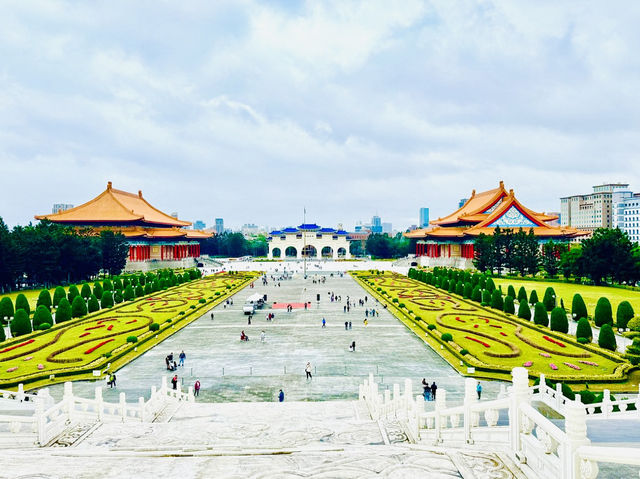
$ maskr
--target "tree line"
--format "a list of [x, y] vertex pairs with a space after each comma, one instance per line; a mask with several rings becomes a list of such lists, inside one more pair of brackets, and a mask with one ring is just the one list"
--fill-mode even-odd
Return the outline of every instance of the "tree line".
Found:
[[4, 291], [77, 282], [93, 278], [102, 271], [111, 275], [119, 275], [126, 263], [128, 254], [128, 247], [124, 235], [104, 230], [97, 236], [89, 230], [80, 230], [67, 226], [55, 224], [49, 221], [42, 221], [35, 225], [17, 226], [10, 230], [0, 217], [0, 290]]
[[573, 278], [579, 281], [586, 277], [595, 284], [612, 283], [622, 283], [634, 285], [640, 282], [640, 246], [633, 244], [626, 233], [618, 229], [601, 228], [594, 231], [593, 236], [576, 245], [551, 241], [545, 242], [540, 249], [537, 239], [530, 229], [528, 233], [520, 229], [516, 231], [496, 227], [493, 235], [480, 234], [474, 244], [474, 266], [482, 272], [519, 274], [523, 276], [536, 274], [543, 270], [550, 277], [555, 277], [561, 273], [566, 279]]
[[238, 232], [234, 233], [226, 232], [206, 239], [201, 242], [201, 253], [211, 256], [232, 257], [238, 257], [250, 255], [253, 256], [266, 256], [268, 253], [268, 243], [264, 235], [260, 235], [253, 239], [249, 240], [245, 238], [243, 234]]
[[349, 249], [352, 254], [359, 255], [365, 253], [375, 258], [395, 258], [404, 257], [415, 251], [415, 243], [405, 237], [400, 233], [393, 237], [386, 234], [375, 233], [370, 235], [367, 239], [365, 246], [365, 251], [363, 252], [359, 241], [352, 242], [352, 248]]

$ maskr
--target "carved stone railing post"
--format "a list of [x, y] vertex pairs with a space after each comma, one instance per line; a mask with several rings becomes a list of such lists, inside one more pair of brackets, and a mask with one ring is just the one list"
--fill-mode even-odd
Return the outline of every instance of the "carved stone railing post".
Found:
[[442, 389], [437, 392], [435, 400], [435, 442], [438, 443], [442, 442], [441, 428], [446, 428], [447, 416], [442, 416], [442, 412], [446, 407], [446, 390]]
[[24, 387], [22, 383], [21, 382], [18, 386], [18, 389], [16, 394], [16, 398], [19, 402], [23, 402], [25, 398], [24, 389]]
[[608, 418], [613, 409], [611, 405], [611, 401], [610, 390], [604, 388], [603, 395], [602, 405], [601, 409], [603, 414], [605, 418]]
[[519, 455], [522, 449], [520, 434], [522, 420], [520, 412], [520, 405], [530, 402], [528, 382], [528, 371], [523, 367], [517, 367], [512, 370], [512, 386], [509, 410], [509, 436], [510, 446], [512, 454]]
[[471, 405], [477, 403], [477, 394], [476, 390], [477, 382], [474, 378], [466, 378], [465, 381], [464, 409], [463, 416], [464, 435], [466, 443], [473, 444], [473, 441], [471, 431], [472, 426], [477, 426], [478, 422], [476, 418], [479, 414], [471, 412]]
[[590, 444], [590, 441], [587, 436], [586, 410], [581, 403], [569, 400], [565, 406], [565, 421], [566, 443], [560, 445], [562, 452], [560, 455], [563, 479], [570, 479], [579, 477], [580, 471], [580, 458], [576, 452], [579, 447]]
[[97, 419], [102, 422], [104, 418], [104, 408], [103, 403], [102, 388], [100, 387], [96, 387], [95, 390], [95, 404], [97, 411]]
[[557, 411], [561, 411], [563, 407], [563, 400], [564, 396], [562, 392], [562, 385], [561, 383], [557, 383], [555, 389], [555, 395], [556, 409]]
[[127, 415], [127, 411], [126, 396], [124, 392], [119, 393], [119, 403], [121, 411], [121, 416], [122, 422], [125, 422]]
[[42, 392], [47, 389], [45, 388], [40, 390], [38, 395], [36, 399], [35, 410], [35, 418], [37, 429], [37, 437], [38, 445], [42, 447], [45, 446], [47, 441], [46, 436], [46, 426], [47, 422], [45, 414], [45, 406], [46, 398]]
[[75, 418], [75, 403], [72, 386], [72, 382], [65, 382], [64, 385], [63, 399], [64, 405], [63, 410], [66, 415], [67, 421], [72, 422]]
[[146, 422], [147, 418], [146, 407], [145, 402], [143, 397], [139, 397], [138, 402], [138, 403], [140, 410], [140, 416], [141, 422]]

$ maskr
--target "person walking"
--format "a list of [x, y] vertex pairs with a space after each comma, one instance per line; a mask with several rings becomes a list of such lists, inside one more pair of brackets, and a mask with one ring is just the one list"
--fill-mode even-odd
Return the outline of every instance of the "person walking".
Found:
[[322, 328], [325, 328], [326, 326], [326, 321], [324, 317], [322, 319]]
[[199, 392], [201, 387], [201, 384], [199, 380], [196, 380], [195, 384], [194, 385], [194, 396], [199, 396]]
[[283, 402], [284, 400], [284, 393], [282, 389], [279, 390], [278, 398], [279, 402]]
[[306, 378], [307, 379], [312, 379], [311, 368], [311, 364], [312, 363], [308, 362], [305, 368]]
[[435, 380], [430, 387], [431, 391], [431, 399], [433, 402], [436, 398], [437, 386], [435, 382]]
[[186, 354], [185, 353], [183, 349], [179, 355], [179, 366], [185, 367], [184, 366], [184, 362], [186, 358]]
[[261, 337], [261, 342], [263, 343], [265, 342], [266, 334], [264, 330], [261, 331], [260, 339]]
[[178, 377], [177, 375], [173, 375], [175, 376], [171, 379], [172, 387], [173, 390], [177, 390]]
[[479, 381], [476, 388], [478, 399], [479, 400], [481, 399], [482, 387], [480, 383]]
[[422, 382], [423, 390], [423, 396], [425, 401], [429, 401], [430, 399], [430, 391], [431, 393], [430, 387], [428, 381], [426, 381], [426, 378], [423, 378]]

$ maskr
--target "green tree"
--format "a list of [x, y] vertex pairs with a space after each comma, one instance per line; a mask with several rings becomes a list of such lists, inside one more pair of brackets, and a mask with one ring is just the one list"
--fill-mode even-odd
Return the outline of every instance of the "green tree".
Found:
[[567, 249], [567, 245], [560, 243], [556, 243], [552, 240], [543, 244], [542, 252], [543, 251], [541, 260], [542, 266], [545, 271], [550, 277], [554, 277], [558, 274], [560, 263], [560, 257]]
[[555, 307], [551, 312], [550, 325], [550, 329], [554, 331], [560, 331], [558, 332], [568, 333], [569, 326], [565, 310], [559, 307]]
[[33, 329], [36, 330], [40, 325], [44, 323], [53, 324], [53, 321], [51, 313], [48, 307], [44, 305], [39, 305], [36, 309], [33, 316]]
[[14, 308], [13, 303], [9, 297], [3, 297], [0, 301], [0, 320], [6, 324], [10, 318], [14, 316]]
[[582, 267], [582, 249], [579, 247], [573, 247], [568, 249], [561, 254], [559, 265], [559, 269], [565, 278], [575, 277], [580, 279], [584, 274]]
[[634, 276], [635, 266], [633, 252], [633, 246], [627, 234], [618, 229], [600, 228], [594, 231], [591, 238], [583, 240], [582, 245], [581, 266], [586, 276], [597, 284], [601, 284], [605, 280], [620, 282], [629, 281]]
[[553, 310], [556, 306], [556, 295], [554, 289], [551, 287], [547, 287], [545, 291], [545, 293], [543, 297], [543, 304], [544, 304], [547, 311], [549, 311]]
[[115, 275], [120, 274], [126, 264], [129, 250], [129, 246], [124, 235], [108, 230], [103, 230], [100, 235], [100, 247], [102, 259], [102, 269], [108, 272], [109, 275]]
[[491, 294], [491, 307], [498, 310], [502, 311], [504, 307], [504, 302], [502, 296], [502, 295], [499, 290], [494, 290]]
[[534, 305], [534, 316], [533, 320], [535, 324], [539, 325], [548, 326], [549, 320], [548, 314], [545, 307], [543, 303], [539, 302]]
[[56, 324], [61, 322], [68, 321], [71, 317], [71, 305], [67, 298], [62, 298], [59, 303], [55, 315], [55, 320]]
[[74, 298], [71, 306], [72, 308], [72, 317], [77, 318], [85, 316], [87, 313], [87, 306], [84, 299], [79, 295]]
[[15, 307], [16, 311], [20, 309], [24, 310], [28, 316], [31, 312], [29, 303], [25, 295], [21, 293], [19, 294], [18, 294], [16, 298]]
[[588, 320], [586, 317], [581, 317], [578, 321], [576, 332], [576, 338], [587, 338], [590, 343], [593, 337], [592, 329]]
[[100, 305], [97, 298], [94, 294], [91, 294], [89, 298], [87, 309], [88, 313], [92, 313], [100, 310]]
[[513, 296], [507, 295], [504, 299], [504, 304], [503, 311], [506, 313], [511, 314], [515, 314], [515, 309]]
[[87, 299], [91, 296], [92, 292], [90, 287], [89, 284], [85, 283], [84, 283], [81, 288], [81, 292], [80, 293], [83, 299], [84, 297], [85, 301]]
[[604, 297], [600, 297], [596, 305], [594, 317], [595, 326], [600, 327], [605, 324], [609, 324], [613, 325], [612, 307], [608, 299]]
[[23, 309], [17, 309], [15, 313], [14, 319], [10, 322], [10, 329], [13, 336], [15, 337], [30, 333], [32, 330], [31, 321], [29, 320], [28, 313]]
[[611, 324], [607, 323], [600, 328], [598, 340], [598, 345], [604, 349], [616, 351], [616, 342], [615, 335], [612, 328]]
[[634, 318], [634, 311], [631, 305], [628, 301], [623, 301], [617, 306], [616, 321], [617, 327], [621, 329], [625, 329], [630, 319]]
[[587, 308], [584, 301], [582, 297], [579, 293], [575, 293], [573, 297], [571, 310], [572, 314], [572, 318], [577, 321], [581, 318], [588, 318]]
[[113, 307], [114, 305], [113, 293], [111, 291], [105, 290], [100, 300], [101, 308], [104, 309]]
[[52, 300], [51, 295], [48, 289], [44, 289], [40, 291], [37, 302], [36, 307], [41, 306], [41, 305], [47, 307], [47, 309], [51, 309], [52, 304]]
[[493, 250], [493, 241], [492, 237], [482, 233], [475, 239], [474, 246], [474, 256], [473, 263], [476, 269], [483, 272], [491, 270], [494, 263]]
[[59, 304], [61, 299], [66, 298], [66, 293], [63, 287], [59, 286], [55, 288], [53, 298], [53, 306], [57, 308]]

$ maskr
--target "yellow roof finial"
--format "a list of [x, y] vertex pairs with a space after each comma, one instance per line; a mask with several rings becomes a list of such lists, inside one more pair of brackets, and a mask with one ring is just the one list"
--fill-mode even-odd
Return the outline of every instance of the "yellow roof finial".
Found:
[[108, 181], [107, 186], [107, 190], [111, 190], [112, 188], [112, 182], [110, 181]]
[[500, 180], [499, 184], [500, 188], [504, 188], [504, 184], [503, 180]]
[[142, 191], [140, 190], [139, 189], [138, 194], [139, 198], [142, 198]]

